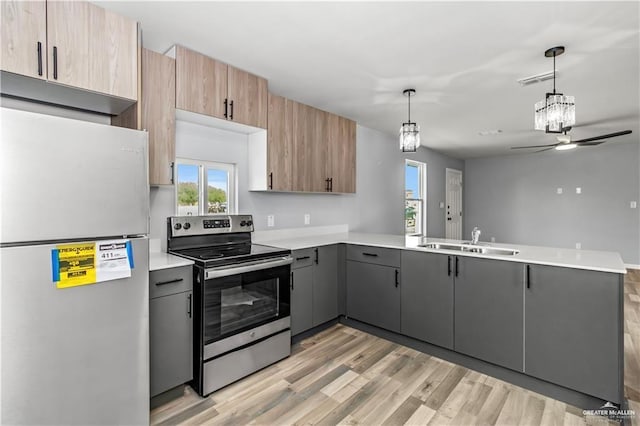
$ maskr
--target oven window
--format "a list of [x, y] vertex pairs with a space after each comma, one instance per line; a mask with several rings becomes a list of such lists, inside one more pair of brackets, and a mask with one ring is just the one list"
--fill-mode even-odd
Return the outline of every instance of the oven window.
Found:
[[206, 344], [237, 333], [289, 315], [289, 268], [272, 268], [272, 269], [210, 280], [206, 282], [204, 304], [204, 340]]

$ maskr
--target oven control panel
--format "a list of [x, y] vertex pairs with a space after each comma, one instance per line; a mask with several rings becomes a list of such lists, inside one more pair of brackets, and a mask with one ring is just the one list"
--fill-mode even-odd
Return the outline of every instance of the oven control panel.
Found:
[[251, 215], [209, 215], [207, 216], [174, 216], [167, 219], [169, 233], [171, 237], [190, 236], [231, 233], [244, 232], [251, 232], [254, 230], [253, 223], [253, 219]]

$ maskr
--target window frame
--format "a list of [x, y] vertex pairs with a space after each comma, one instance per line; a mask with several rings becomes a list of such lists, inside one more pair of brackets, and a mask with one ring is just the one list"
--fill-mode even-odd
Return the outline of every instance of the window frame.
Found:
[[[237, 195], [237, 175], [236, 164], [184, 158], [176, 158], [173, 169], [174, 171], [174, 178], [175, 214], [178, 215], [179, 208], [178, 201], [178, 188], [179, 184], [178, 177], [178, 169], [180, 164], [198, 166], [198, 215], [203, 216], [219, 214], [236, 214], [238, 210]], [[227, 213], [208, 213], [208, 169], [225, 170], [228, 174]]]
[[[403, 226], [405, 235], [427, 235], [427, 165], [426, 163], [409, 159], [405, 159], [404, 170], [403, 204]], [[406, 171], [408, 166], [417, 167], [418, 170], [419, 198], [407, 198], [407, 190]], [[416, 219], [416, 231], [411, 233], [407, 232], [406, 206], [407, 200], [412, 201], [417, 201], [420, 205], [420, 217]]]

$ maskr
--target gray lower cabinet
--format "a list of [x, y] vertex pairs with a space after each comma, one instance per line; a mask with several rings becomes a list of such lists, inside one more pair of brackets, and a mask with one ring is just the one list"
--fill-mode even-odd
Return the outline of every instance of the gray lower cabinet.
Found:
[[449, 349], [453, 349], [454, 337], [454, 277], [451, 269], [454, 256], [404, 250], [401, 255], [401, 330], [402, 334]]
[[192, 281], [191, 266], [154, 271], [150, 272], [150, 293], [152, 297], [149, 302], [150, 358], [150, 396], [154, 396], [190, 381], [192, 377], [193, 348]]
[[622, 326], [623, 322], [622, 287], [622, 276], [618, 274], [539, 265], [529, 265], [529, 282], [525, 289], [525, 373], [563, 386], [618, 403], [623, 399], [622, 381], [623, 353]]
[[346, 270], [347, 282], [347, 316], [394, 332], [400, 332], [400, 273], [399, 268], [351, 260], [347, 260]]
[[455, 333], [454, 350], [516, 371], [523, 371], [523, 320], [524, 264], [517, 262], [504, 261], [458, 256], [452, 256], [456, 259], [453, 268], [455, 279]]
[[312, 311], [313, 321], [313, 326], [319, 325], [336, 318], [338, 315], [338, 245], [330, 245], [314, 248], [315, 255], [313, 269], [313, 307]]
[[301, 332], [312, 328], [313, 324], [312, 310], [313, 306], [313, 269], [311, 265], [292, 270], [291, 289], [291, 334], [295, 335]]

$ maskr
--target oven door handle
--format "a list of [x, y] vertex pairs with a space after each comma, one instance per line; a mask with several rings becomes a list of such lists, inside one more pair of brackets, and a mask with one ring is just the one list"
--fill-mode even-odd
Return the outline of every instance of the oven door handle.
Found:
[[265, 261], [265, 260], [243, 263], [242, 266], [229, 268], [225, 267], [215, 268], [205, 270], [205, 280], [213, 279], [246, 273], [256, 271], [268, 269], [292, 264], [294, 259], [290, 256], [284, 256], [286, 257], [277, 258], [277, 260], [271, 260]]

